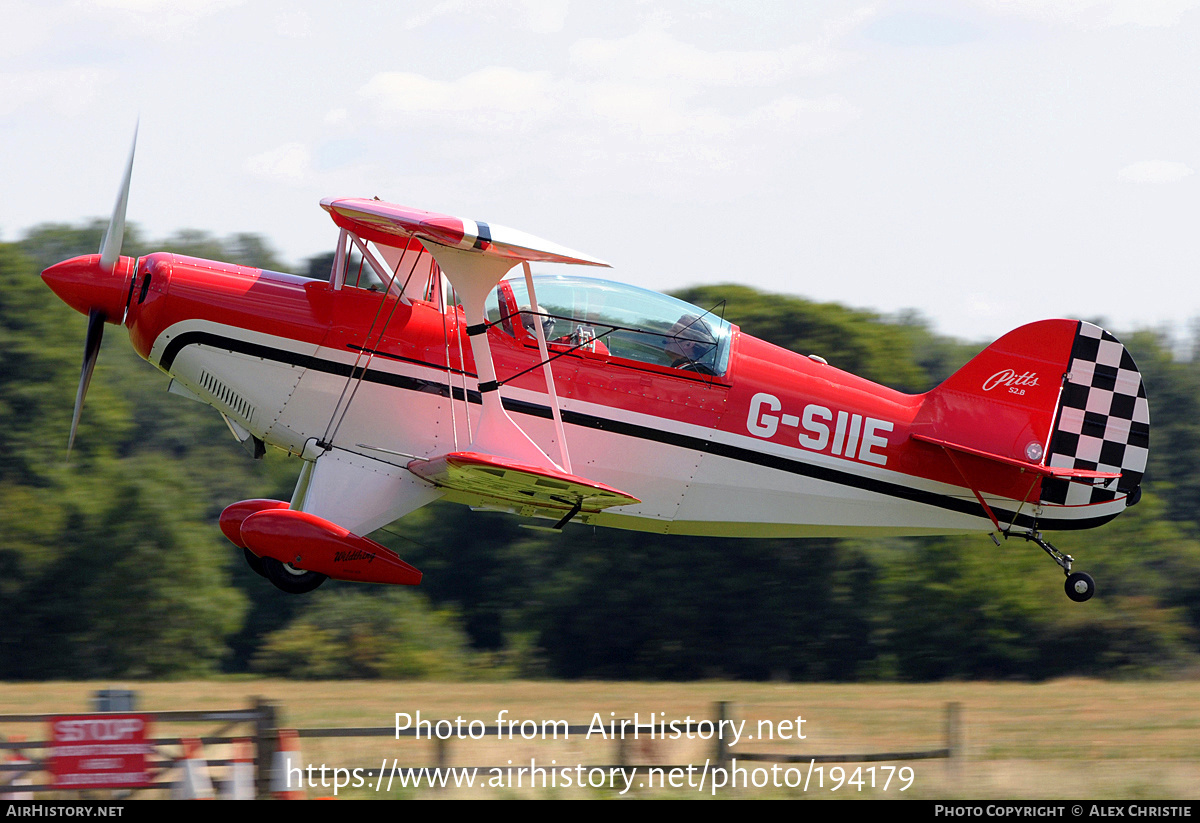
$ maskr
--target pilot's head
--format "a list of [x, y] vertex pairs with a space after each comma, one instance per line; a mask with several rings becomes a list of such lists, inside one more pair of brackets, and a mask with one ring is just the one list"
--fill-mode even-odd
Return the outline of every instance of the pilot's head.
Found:
[[698, 316], [690, 313], [682, 316], [668, 331], [665, 347], [666, 351], [677, 359], [688, 362], [700, 361], [715, 348], [715, 338], [707, 323]]
[[555, 326], [555, 318], [547, 316], [541, 316], [532, 312], [531, 306], [524, 305], [520, 307], [521, 322], [526, 331], [532, 336], [536, 337], [536, 325], [539, 320], [541, 321], [544, 337], [549, 340]]

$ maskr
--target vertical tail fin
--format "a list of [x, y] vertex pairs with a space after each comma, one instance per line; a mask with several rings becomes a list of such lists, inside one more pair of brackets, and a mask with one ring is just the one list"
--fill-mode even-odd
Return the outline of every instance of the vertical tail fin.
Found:
[[1004, 335], [928, 394], [913, 424], [916, 438], [951, 444], [1011, 466], [1017, 464], [1085, 472], [1121, 473], [1117, 481], [1044, 476], [1038, 500], [1047, 505], [1078, 506], [1102, 503], [1135, 493], [1141, 482], [1148, 456], [1149, 413], [1144, 384], [1130, 354], [1115, 337], [1091, 323], [1049, 319], [1024, 326]]

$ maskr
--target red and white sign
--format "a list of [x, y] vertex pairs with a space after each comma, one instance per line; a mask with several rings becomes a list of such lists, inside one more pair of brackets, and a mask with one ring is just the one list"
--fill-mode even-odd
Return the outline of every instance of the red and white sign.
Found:
[[50, 767], [56, 785], [65, 788], [132, 788], [153, 785], [145, 757], [153, 749], [147, 740], [151, 719], [149, 715], [102, 714], [54, 717], [50, 722], [50, 738], [53, 746]]

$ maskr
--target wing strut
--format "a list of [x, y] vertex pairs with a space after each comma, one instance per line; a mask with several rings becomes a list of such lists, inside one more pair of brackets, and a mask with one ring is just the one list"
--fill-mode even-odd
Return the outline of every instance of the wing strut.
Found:
[[[534, 327], [543, 367], [543, 371], [551, 404], [552, 413], [559, 442], [562, 467], [569, 474], [573, 473], [568, 452], [563, 424], [542, 323], [534, 322]], [[540, 314], [529, 262], [522, 261], [523, 270], [530, 300], [530, 307], [535, 316]], [[565, 518], [569, 520], [573, 514]]]
[[[912, 434], [913, 439], [941, 447], [944, 453], [965, 484], [972, 492], [997, 531], [1007, 536], [1012, 529], [1021, 510], [1029, 500], [1034, 488], [1044, 474], [1034, 470], [1032, 482], [1023, 497], [1007, 529], [1002, 527], [994, 511], [984, 498], [979, 490], [967, 475], [966, 471], [954, 454], [957, 451], [975, 456], [986, 457], [999, 460], [999, 457], [955, 446], [944, 441], [939, 441], [922, 435]], [[1005, 460], [1006, 463], [1018, 465], [1023, 469], [1028, 467], [1013, 460]]]
[[485, 302], [492, 289], [518, 261], [511, 258], [476, 253], [472, 251], [429, 243], [427, 247], [448, 279], [461, 300], [467, 325], [466, 329], [476, 366], [483, 409], [470, 444], [473, 450], [512, 459], [534, 467], [556, 471], [563, 471], [525, 432], [508, 414], [502, 403], [487, 336]]
[[[342, 390], [321, 441], [322, 444], [331, 444], [347, 414], [359, 388], [365, 377], [375, 354], [400, 303], [407, 302], [402, 292], [395, 301], [382, 326], [374, 343], [371, 339], [400, 269], [403, 259], [403, 253], [382, 289], [380, 302]], [[334, 263], [334, 275], [335, 285], [344, 280], [346, 261], [349, 257], [349, 249], [342, 244], [347, 237], [352, 245], [357, 245], [364, 256], [364, 265], [368, 258], [374, 260], [374, 256], [359, 237], [343, 229]], [[414, 260], [404, 284], [411, 277], [419, 258], [419, 254]], [[353, 383], [348, 400], [345, 396]], [[366, 363], [362, 362], [366, 352]]]

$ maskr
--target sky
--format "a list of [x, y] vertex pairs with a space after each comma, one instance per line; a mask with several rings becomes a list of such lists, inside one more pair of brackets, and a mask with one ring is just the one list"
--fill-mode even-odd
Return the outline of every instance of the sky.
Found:
[[891, 314], [915, 309], [940, 333], [982, 342], [1033, 320], [1059, 316], [1101, 319], [1116, 332], [1151, 326], [1183, 337], [1200, 311], [1196, 272], [1200, 131], [1200, 0], [883, 0], [876, 2], [481, 0], [312, 3], [301, 0], [0, 0], [0, 240], [12, 241], [40, 222], [77, 222], [110, 214], [136, 123], [140, 123], [128, 217], [154, 239], [184, 228], [262, 234], [291, 265], [331, 249], [338, 231], [318, 205], [323, 196], [371, 197], [519, 229], [611, 262], [611, 278], [659, 290], [728, 282]]

